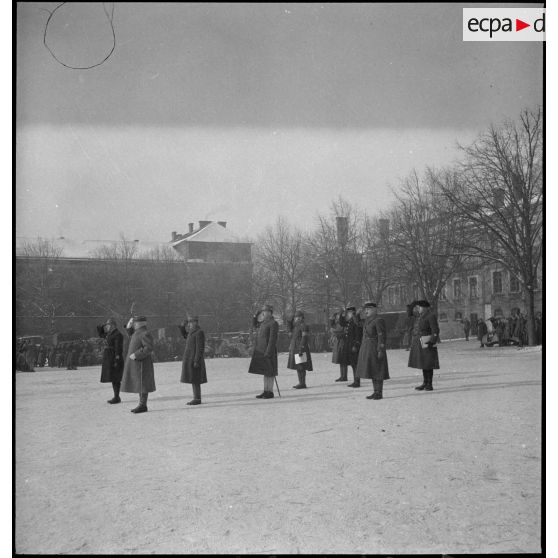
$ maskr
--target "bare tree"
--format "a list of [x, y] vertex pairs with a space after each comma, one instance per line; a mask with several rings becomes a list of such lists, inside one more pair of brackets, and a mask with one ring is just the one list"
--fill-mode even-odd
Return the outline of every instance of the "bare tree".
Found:
[[422, 296], [430, 300], [435, 312], [441, 291], [447, 281], [461, 266], [465, 257], [462, 250], [462, 245], [465, 233], [464, 220], [449, 201], [442, 195], [433, 178], [433, 170], [422, 178], [414, 171], [402, 182], [400, 190], [394, 193], [396, 200], [389, 214], [393, 227], [391, 242], [395, 250], [399, 277], [406, 277], [410, 283], [417, 286]]
[[540, 107], [535, 110], [524, 110], [517, 121], [509, 121], [500, 126], [492, 126], [469, 147], [461, 147], [466, 159], [455, 169], [438, 178], [437, 182], [446, 199], [468, 220], [474, 233], [464, 248], [466, 252], [486, 262], [498, 262], [521, 282], [527, 308], [527, 323], [529, 344], [535, 344], [535, 290], [537, 286], [537, 276], [542, 254], [542, 197], [543, 159], [542, 112]]
[[107, 263], [100, 271], [102, 275], [98, 278], [104, 284], [110, 284], [111, 288], [104, 299], [104, 303], [115, 309], [122, 315], [126, 315], [130, 306], [138, 297], [137, 279], [133, 276], [139, 253], [137, 243], [126, 239], [124, 235], [120, 233], [120, 240], [99, 247], [93, 251], [93, 257]]
[[361, 272], [362, 283], [367, 296], [371, 300], [381, 303], [383, 295], [387, 288], [400, 282], [396, 258], [397, 254], [393, 247], [389, 229], [390, 221], [388, 217], [370, 217], [365, 214], [361, 229], [362, 242], [364, 254], [362, 259]]
[[16, 299], [17, 313], [32, 315], [38, 310], [41, 316], [49, 317], [51, 321], [51, 332], [55, 327], [55, 317], [64, 306], [64, 301], [60, 298], [59, 278], [55, 277], [54, 268], [59, 259], [63, 254], [63, 247], [57, 245], [53, 239], [46, 239], [39, 237], [33, 242], [24, 242], [20, 248], [21, 255], [34, 260], [35, 264], [31, 268], [25, 261], [21, 261], [16, 264]]
[[360, 228], [362, 220], [362, 216], [358, 209], [341, 197], [332, 204], [329, 216], [318, 215], [318, 228], [309, 240], [314, 267], [313, 282], [315, 288], [321, 289], [326, 296], [326, 305], [328, 314], [330, 305], [342, 307], [361, 298], [361, 273], [362, 251]]
[[280, 216], [273, 227], [267, 227], [263, 234], [258, 237], [255, 247], [255, 255], [257, 270], [269, 280], [269, 297], [278, 303], [284, 320], [288, 311], [292, 312], [303, 304], [303, 285], [308, 267], [307, 248], [306, 239], [300, 230], [293, 228]]

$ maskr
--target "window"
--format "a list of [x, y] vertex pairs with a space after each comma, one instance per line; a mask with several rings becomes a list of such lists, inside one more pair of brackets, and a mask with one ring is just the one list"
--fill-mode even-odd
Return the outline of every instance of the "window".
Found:
[[478, 286], [477, 277], [469, 277], [469, 298], [472, 299], [477, 299], [478, 297]]
[[439, 313], [439, 321], [442, 322], [447, 322], [447, 313]]
[[503, 292], [502, 283], [502, 272], [500, 271], [494, 271], [492, 275], [493, 293], [496, 294], [500, 294]]
[[447, 301], [447, 293], [446, 284], [444, 284], [441, 289], [440, 291], [439, 300], [442, 301]]
[[455, 321], [461, 321], [462, 319], [462, 312], [455, 311]]
[[388, 290], [388, 304], [393, 305], [395, 304], [395, 288], [393, 287], [389, 287]]
[[453, 282], [453, 295], [454, 299], [460, 299], [461, 297], [461, 280], [459, 279], [454, 279]]
[[510, 274], [510, 292], [514, 293], [519, 292], [520, 289], [519, 284], [519, 280], [514, 275]]

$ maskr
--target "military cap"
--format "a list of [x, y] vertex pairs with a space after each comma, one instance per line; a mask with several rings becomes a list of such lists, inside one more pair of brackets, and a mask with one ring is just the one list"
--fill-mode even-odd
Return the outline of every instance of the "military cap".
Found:
[[347, 312], [351, 311], [356, 312], [356, 307], [354, 306], [349, 306], [345, 308], [346, 313]]
[[430, 307], [430, 303], [428, 301], [424, 300], [420, 300], [416, 302], [416, 306], [417, 305], [421, 307]]

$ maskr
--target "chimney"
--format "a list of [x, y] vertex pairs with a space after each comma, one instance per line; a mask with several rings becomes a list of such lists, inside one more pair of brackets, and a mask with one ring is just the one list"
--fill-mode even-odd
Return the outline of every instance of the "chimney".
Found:
[[347, 217], [338, 216], [336, 217], [337, 231], [337, 238], [339, 245], [343, 246], [347, 244], [348, 240], [348, 221]]
[[383, 240], [387, 240], [389, 237], [389, 219], [379, 219], [379, 230], [380, 238]]
[[176, 231], [172, 231], [171, 236], [172, 234], [172, 242], [176, 241], [177, 239], [177, 233]]
[[498, 209], [502, 208], [504, 205], [505, 195], [505, 191], [501, 188], [497, 188], [494, 190], [493, 199], [493, 203], [495, 208]]
[[212, 221], [205, 220], [201, 220], [200, 222], [199, 220], [199, 225], [200, 229], [204, 228], [206, 226], [212, 222]]
[[194, 229], [194, 223], [189, 223], [188, 225], [189, 229], [189, 233], [192, 233]]
[[224, 228], [226, 228], [227, 222], [225, 221], [218, 221], [218, 224], [222, 226]]

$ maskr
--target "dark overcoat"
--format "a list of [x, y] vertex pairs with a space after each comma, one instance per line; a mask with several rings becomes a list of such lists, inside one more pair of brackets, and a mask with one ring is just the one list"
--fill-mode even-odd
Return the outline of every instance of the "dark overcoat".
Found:
[[252, 358], [250, 364], [249, 373], [273, 377], [278, 375], [278, 359], [277, 352], [278, 324], [274, 318], [270, 317], [260, 322], [257, 331]]
[[348, 364], [355, 368], [358, 363], [358, 357], [362, 341], [363, 333], [363, 326], [360, 319], [355, 315], [348, 321], [343, 317], [341, 317], [341, 324], [345, 326], [347, 333], [348, 357]]
[[435, 314], [430, 310], [427, 311], [415, 318], [411, 347], [409, 355], [408, 367], [415, 368], [422, 370], [429, 370], [440, 369], [437, 346], [430, 345], [422, 349], [420, 337], [429, 335], [433, 337], [433, 341], [437, 342], [439, 333], [439, 326]]
[[[313, 371], [311, 355], [309, 347], [309, 335], [310, 331], [308, 325], [303, 323], [301, 324], [296, 324], [293, 328], [289, 349], [289, 353], [287, 367], [290, 369], [296, 370], [298, 366], [302, 366], [306, 371]], [[301, 353], [306, 353], [307, 361], [298, 365], [295, 362], [295, 356]]]
[[112, 330], [107, 334], [104, 330], [102, 326], [98, 326], [97, 329], [100, 337], [104, 339], [106, 343], [103, 351], [101, 375], [100, 381], [104, 383], [111, 382], [117, 383], [121, 382], [124, 364], [123, 353], [123, 334], [116, 328]]
[[485, 322], [480, 322], [478, 323], [477, 336], [478, 340], [482, 342], [483, 338], [488, 332], [488, 328]]
[[[121, 391], [132, 393], [148, 393], [156, 390], [155, 384], [153, 360], [151, 355], [153, 350], [153, 339], [146, 327], [142, 327], [134, 332], [130, 339], [127, 355], [125, 360], [121, 387]], [[129, 359], [131, 354], [135, 354], [136, 360]]]
[[[379, 380], [389, 379], [389, 374], [387, 356], [385, 349], [386, 337], [386, 326], [383, 318], [375, 317], [369, 317], [364, 321], [362, 342], [359, 353], [356, 373], [358, 377]], [[383, 356], [378, 357], [379, 349]]]
[[337, 322], [331, 325], [330, 332], [333, 338], [332, 351], [332, 363], [343, 365], [349, 365], [349, 347], [347, 337], [347, 328], [339, 322]]
[[203, 330], [198, 326], [193, 330], [189, 332], [181, 325], [180, 329], [183, 336], [186, 340], [186, 344], [182, 364], [182, 372], [180, 380], [182, 383], [197, 384], [207, 383], [206, 367], [204, 358], [205, 342], [205, 335]]

